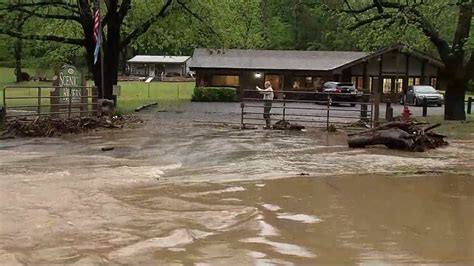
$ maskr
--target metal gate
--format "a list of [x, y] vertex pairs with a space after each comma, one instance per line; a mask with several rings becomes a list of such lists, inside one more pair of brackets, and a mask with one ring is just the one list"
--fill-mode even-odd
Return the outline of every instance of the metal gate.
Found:
[[[3, 92], [3, 98], [4, 116], [5, 120], [18, 118], [27, 119], [35, 119], [44, 116], [64, 117], [79, 116], [85, 116], [95, 114], [97, 109], [97, 101], [98, 97], [96, 87], [79, 86], [63, 88], [63, 95], [59, 95], [59, 91], [57, 86], [5, 86]], [[78, 90], [82, 93], [77, 93]]]
[[[281, 120], [302, 125], [309, 127], [322, 128], [328, 129], [333, 126], [338, 129], [357, 130], [369, 127], [373, 127], [373, 111], [374, 105], [373, 100], [370, 94], [357, 94], [357, 95], [338, 93], [325, 93], [306, 91], [274, 91], [275, 98], [272, 102], [272, 106], [270, 116], [273, 124], [277, 121]], [[264, 101], [259, 93], [254, 90], [244, 90], [241, 105], [241, 125], [244, 127], [249, 125], [258, 126], [265, 124], [264, 113]]]

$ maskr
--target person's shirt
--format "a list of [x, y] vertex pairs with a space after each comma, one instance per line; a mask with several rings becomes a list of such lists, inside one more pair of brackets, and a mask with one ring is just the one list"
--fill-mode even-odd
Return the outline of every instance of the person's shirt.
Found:
[[265, 89], [262, 89], [257, 86], [258, 87], [256, 87], [259, 92], [259, 93], [263, 95], [263, 100], [273, 100], [274, 98], [274, 94], [273, 90], [271, 86]]

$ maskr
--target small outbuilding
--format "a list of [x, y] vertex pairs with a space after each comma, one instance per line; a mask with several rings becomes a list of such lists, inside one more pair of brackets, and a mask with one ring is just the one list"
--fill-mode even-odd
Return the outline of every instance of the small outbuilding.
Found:
[[196, 86], [234, 87], [241, 91], [245, 89], [252, 89], [256, 86], [262, 87], [265, 81], [271, 81], [274, 90], [298, 90], [313, 91], [319, 88], [324, 82], [331, 81], [351, 82], [359, 89], [369, 93], [380, 92], [384, 99], [389, 98], [398, 99], [405, 88], [411, 85], [430, 85], [438, 89], [443, 88], [443, 77], [439, 77], [439, 69], [444, 67], [443, 63], [437, 59], [422, 53], [407, 49], [401, 45], [391, 47], [374, 52], [340, 51], [301, 51], [279, 50], [250, 50], [228, 49], [218, 50], [198, 49], [194, 51], [190, 69], [196, 72]]
[[127, 61], [129, 68], [129, 74], [132, 75], [144, 77], [151, 77], [160, 76], [164, 77], [169, 76], [187, 76], [189, 70], [189, 66], [190, 56], [172, 56], [150, 55], [138, 55]]

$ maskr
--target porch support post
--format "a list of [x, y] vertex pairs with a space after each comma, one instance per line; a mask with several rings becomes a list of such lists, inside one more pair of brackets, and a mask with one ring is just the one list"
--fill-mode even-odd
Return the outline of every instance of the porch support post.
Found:
[[367, 87], [368, 85], [367, 68], [368, 62], [369, 61], [365, 61], [363, 65], [363, 79], [362, 84], [363, 82], [362, 86], [364, 90], [364, 93], [369, 92], [370, 92], [370, 88]]
[[379, 67], [378, 80], [377, 89], [380, 96], [383, 92], [383, 82], [382, 78], [383, 64], [383, 55], [380, 55], [379, 60]]
[[405, 77], [403, 83], [403, 91], [406, 92], [409, 82], [408, 83], [409, 77], [409, 66], [410, 56], [407, 52], [405, 55]]
[[426, 60], [423, 60], [421, 66], [421, 77], [420, 82], [421, 84], [419, 85], [429, 85], [426, 82], [425, 74], [426, 70]]

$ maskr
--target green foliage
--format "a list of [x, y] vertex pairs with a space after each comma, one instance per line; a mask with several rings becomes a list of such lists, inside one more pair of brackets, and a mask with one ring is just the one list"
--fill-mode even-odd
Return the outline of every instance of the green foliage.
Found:
[[201, 102], [232, 102], [237, 100], [237, 94], [235, 88], [223, 87], [196, 87], [192, 97], [192, 101]]

